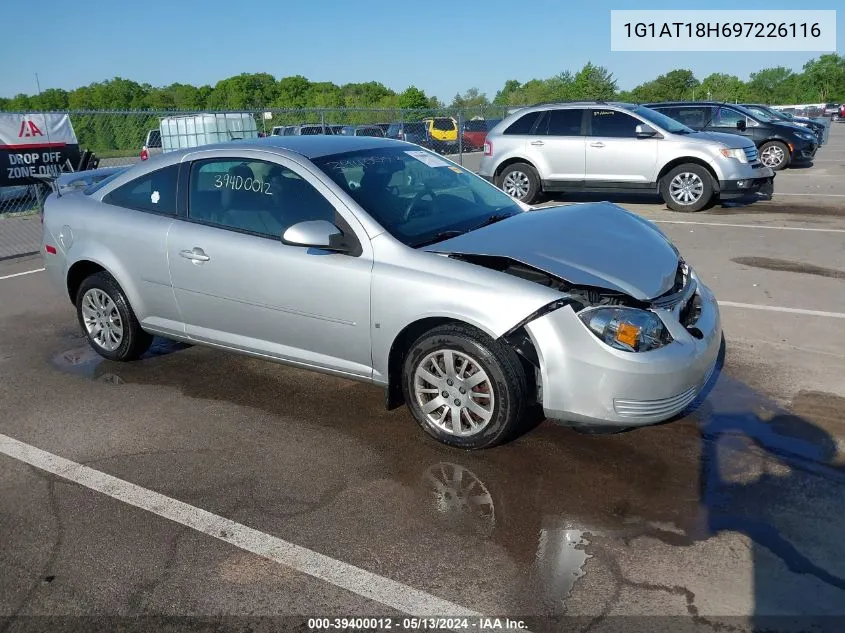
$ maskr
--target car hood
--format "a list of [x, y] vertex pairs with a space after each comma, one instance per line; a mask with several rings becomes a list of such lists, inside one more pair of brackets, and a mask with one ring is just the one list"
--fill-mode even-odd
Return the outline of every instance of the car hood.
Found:
[[642, 301], [657, 297], [672, 289], [679, 261], [678, 251], [655, 225], [613, 204], [604, 202], [555, 207], [524, 212], [493, 224], [429, 246], [423, 250], [432, 252], [509, 258], [565, 280], [574, 285], [592, 286], [622, 292]]
[[705, 132], [698, 132], [694, 134], [686, 135], [685, 138], [695, 139], [703, 142], [710, 143], [715, 141], [724, 145], [730, 149], [739, 149], [754, 146], [753, 141], [737, 133]]

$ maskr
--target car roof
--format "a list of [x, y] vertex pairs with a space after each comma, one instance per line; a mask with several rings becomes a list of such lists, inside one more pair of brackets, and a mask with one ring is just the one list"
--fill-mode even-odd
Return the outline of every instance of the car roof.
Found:
[[297, 153], [309, 159], [315, 159], [334, 154], [363, 150], [390, 147], [401, 147], [411, 145], [402, 141], [377, 137], [360, 137], [336, 135], [307, 135], [303, 136], [270, 136], [262, 138], [239, 140], [223, 143], [183, 149], [165, 154], [165, 156], [179, 156], [202, 150], [230, 149], [234, 146], [245, 149], [254, 149], [266, 151], [275, 149]]

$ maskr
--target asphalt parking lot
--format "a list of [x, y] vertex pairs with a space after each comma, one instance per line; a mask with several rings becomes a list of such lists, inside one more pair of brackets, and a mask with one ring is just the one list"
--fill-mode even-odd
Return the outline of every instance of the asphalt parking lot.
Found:
[[[589, 436], [545, 421], [508, 445], [475, 454], [449, 449], [426, 438], [404, 408], [386, 413], [380, 389], [207, 349], [159, 342], [146, 359], [128, 365], [103, 361], [86, 345], [69, 301], [50, 286], [37, 256], [0, 261], [0, 627], [0, 631], [43, 630], [46, 616], [65, 616], [64, 626], [88, 627], [111, 616], [158, 627], [178, 626], [189, 616], [309, 629], [300, 616], [328, 617], [478, 614], [522, 619], [534, 630], [718, 630], [788, 627], [788, 614], [818, 616], [818, 630], [840, 630], [845, 613], [845, 417], [845, 124], [837, 125], [812, 167], [779, 173], [773, 199], [718, 207], [694, 215], [674, 214], [650, 199], [615, 201], [659, 223], [719, 298], [727, 341], [725, 364], [706, 397], [687, 415], [671, 423], [611, 436]], [[190, 621], [195, 631], [220, 625], [218, 621]], [[546, 204], [582, 201], [563, 197]]]

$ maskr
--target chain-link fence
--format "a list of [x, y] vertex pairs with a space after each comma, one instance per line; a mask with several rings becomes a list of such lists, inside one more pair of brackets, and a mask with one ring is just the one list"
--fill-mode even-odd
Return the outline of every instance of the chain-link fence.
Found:
[[[278, 135], [326, 134], [382, 136], [409, 141], [449, 156], [475, 170], [487, 131], [507, 115], [512, 106], [485, 106], [473, 108], [407, 109], [268, 109], [216, 112], [156, 111], [69, 111], [69, 115], [81, 149], [94, 153], [91, 165], [101, 167], [130, 165], [140, 160], [143, 151], [148, 155], [179, 148], [230, 139]], [[0, 186], [0, 258], [36, 252], [39, 248], [40, 230], [37, 214], [43, 196], [37, 185]]]

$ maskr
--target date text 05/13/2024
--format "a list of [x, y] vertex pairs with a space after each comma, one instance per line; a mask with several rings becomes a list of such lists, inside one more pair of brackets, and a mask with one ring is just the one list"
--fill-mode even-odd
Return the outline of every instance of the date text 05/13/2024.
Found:
[[307, 622], [308, 629], [312, 631], [343, 630], [359, 630], [436, 631], [457, 630], [478, 631], [495, 631], [500, 630], [527, 631], [527, 624], [522, 620], [509, 618], [489, 617], [448, 617], [444, 618], [432, 617], [356, 617], [352, 618], [309, 618]]

